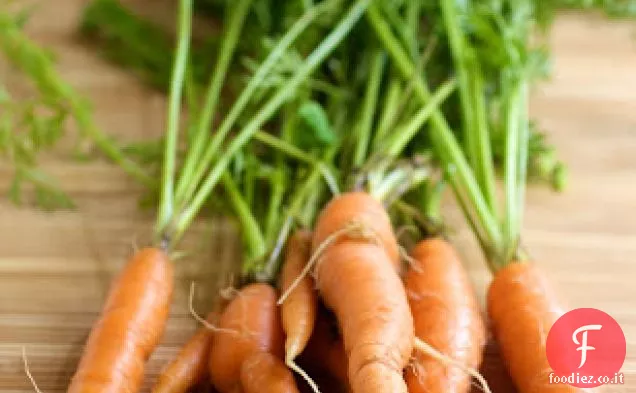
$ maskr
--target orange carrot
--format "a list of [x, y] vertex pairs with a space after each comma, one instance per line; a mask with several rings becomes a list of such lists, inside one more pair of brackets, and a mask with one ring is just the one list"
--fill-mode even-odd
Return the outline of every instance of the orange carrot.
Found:
[[[157, 382], [152, 391], [154, 393], [185, 393], [205, 379], [208, 373], [207, 362], [209, 358], [209, 354], [212, 340], [212, 333], [209, 328], [201, 326], [184, 346], [177, 356], [163, 371], [160, 375]], [[207, 319], [211, 324], [217, 313], [212, 312]]]
[[479, 368], [486, 339], [485, 327], [474, 292], [468, 277], [452, 246], [442, 239], [435, 238], [419, 242], [411, 252], [412, 263], [405, 277], [405, 285], [415, 327], [415, 335], [441, 353], [453, 359], [456, 364], [449, 364], [427, 354], [416, 351], [412, 363], [408, 368], [405, 376], [410, 393], [461, 393], [466, 393], [470, 391], [471, 376], [465, 370]]
[[110, 289], [102, 314], [92, 329], [76, 372], [71, 381], [68, 392], [73, 393], [102, 392], [138, 392], [142, 384], [145, 363], [162, 336], [169, 312], [169, 307], [173, 290], [173, 267], [165, 253], [157, 248], [146, 248], [137, 252], [128, 263]]
[[282, 361], [272, 354], [265, 352], [258, 352], [249, 356], [244, 362], [241, 368], [240, 376], [243, 393], [297, 393], [299, 392], [292, 374]]
[[390, 262], [386, 253], [378, 245], [362, 242], [348, 241], [326, 249], [316, 264], [315, 273], [317, 285], [326, 306], [333, 310], [341, 330], [348, 361], [348, 374], [352, 393], [375, 393], [379, 392], [406, 393], [407, 389], [402, 373], [412, 353], [414, 341], [413, 323], [403, 285], [394, 267]]
[[398, 243], [393, 231], [390, 219], [384, 207], [368, 193], [362, 192], [349, 192], [333, 198], [323, 209], [316, 222], [313, 240], [313, 246], [314, 252], [319, 245], [323, 244], [335, 234], [346, 232], [332, 241], [331, 246], [352, 239], [359, 239], [359, 236], [355, 236], [355, 230], [348, 231], [349, 235], [347, 235], [347, 228], [357, 225], [359, 230], [367, 232], [376, 237], [393, 263], [399, 267], [400, 255]]
[[[281, 315], [283, 329], [286, 335], [285, 346], [285, 363], [292, 369], [296, 368], [294, 360], [305, 348], [313, 330], [316, 317], [317, 301], [317, 294], [315, 290], [313, 278], [306, 274], [299, 283], [294, 287], [281, 305]], [[287, 249], [285, 261], [281, 274], [282, 292], [287, 291], [302, 272], [310, 257], [311, 232], [299, 231], [290, 238]]]
[[559, 385], [548, 385], [549, 379], [545, 372], [551, 369], [546, 356], [545, 348], [546, 338], [551, 327], [562, 314], [563, 310], [545, 277], [535, 265], [530, 263], [512, 262], [496, 272], [494, 279], [489, 289], [487, 303], [494, 335], [499, 345], [502, 357], [516, 386], [520, 393], [530, 393], [542, 391], [548, 391], [552, 393], [568, 393], [585, 391], [565, 384]]
[[240, 382], [240, 372], [241, 366], [247, 357], [257, 352], [270, 352], [282, 359], [283, 353], [283, 334], [277, 305], [277, 294], [274, 288], [265, 284], [251, 284], [242, 288], [226, 308], [219, 321], [218, 331], [214, 332], [210, 354], [209, 369], [212, 383], [220, 393], [229, 393], [236, 389]]

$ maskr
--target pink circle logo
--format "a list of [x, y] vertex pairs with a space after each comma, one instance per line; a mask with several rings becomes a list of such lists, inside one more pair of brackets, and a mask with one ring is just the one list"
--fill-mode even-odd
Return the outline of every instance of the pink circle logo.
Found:
[[554, 373], [550, 377], [551, 383], [565, 383], [577, 387], [595, 387], [608, 383], [615, 383], [626, 357], [626, 341], [624, 333], [616, 320], [603, 311], [591, 308], [579, 308], [568, 312], [559, 318], [554, 324], [548, 334], [546, 346], [547, 359]]

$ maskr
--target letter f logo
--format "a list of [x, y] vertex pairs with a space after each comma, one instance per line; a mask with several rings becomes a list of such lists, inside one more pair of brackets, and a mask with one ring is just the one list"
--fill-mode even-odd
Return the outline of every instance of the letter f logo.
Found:
[[[581, 362], [578, 368], [580, 368], [586, 363], [587, 350], [595, 350], [596, 348], [587, 345], [588, 339], [588, 331], [593, 330], [601, 330], [602, 325], [585, 325], [575, 330], [572, 336], [572, 339], [575, 344], [580, 345], [576, 350], [581, 352]], [[582, 338], [580, 343], [577, 337], [581, 333]]]

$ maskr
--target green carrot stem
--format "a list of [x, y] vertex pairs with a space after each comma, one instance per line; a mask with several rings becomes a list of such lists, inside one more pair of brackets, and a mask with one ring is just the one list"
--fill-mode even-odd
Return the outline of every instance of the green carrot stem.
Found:
[[435, 111], [439, 110], [440, 105], [452, 94], [456, 87], [456, 81], [451, 79], [440, 86], [427, 103], [410, 119], [408, 123], [393, 134], [393, 138], [388, 144], [387, 151], [387, 155], [394, 158], [398, 157], [407, 145]]
[[[470, 202], [470, 206], [475, 210], [484, 229], [483, 233], [488, 244], [495, 248], [500, 248], [501, 242], [501, 233], [496, 220], [492, 215], [463, 153], [452, 131], [446, 121], [441, 111], [437, 110], [431, 115], [433, 137], [440, 155], [448, 169], [452, 169], [451, 183], [458, 198], [467, 198]], [[392, 32], [375, 5], [371, 5], [368, 9], [366, 14], [370, 23], [400, 72], [405, 79], [414, 81], [414, 89], [419, 99], [425, 104], [430, 100], [430, 92], [423, 78], [415, 72], [415, 67]]]
[[[196, 119], [199, 113], [199, 98], [195, 79], [192, 70], [191, 60], [186, 69], [184, 85], [185, 100], [188, 111], [188, 117], [191, 119]], [[196, 124], [192, 121], [188, 121], [188, 143], [192, 143], [196, 135]]]
[[276, 231], [276, 227], [280, 220], [280, 210], [285, 193], [286, 185], [284, 167], [281, 166], [276, 168], [272, 176], [271, 182], [271, 192], [269, 196], [269, 203], [265, 220], [265, 236], [267, 244], [271, 244], [277, 235]]
[[517, 195], [518, 187], [519, 165], [520, 117], [521, 85], [514, 80], [511, 87], [510, 96], [507, 101], [505, 124], [506, 133], [505, 138], [504, 184], [505, 202], [505, 213], [503, 225], [504, 247], [503, 260], [498, 262], [503, 264], [507, 261], [511, 260], [515, 251], [514, 245], [516, 241], [519, 216], [518, 208], [518, 203], [519, 199]]
[[[461, 118], [466, 145], [466, 149], [470, 154], [471, 161], [476, 160], [478, 154], [476, 154], [475, 134], [473, 129], [474, 125], [474, 115], [472, 104], [471, 85], [468, 70], [468, 59], [472, 54], [471, 49], [464, 41], [464, 37], [461, 30], [459, 16], [455, 9], [456, 5], [453, 0], [442, 0], [440, 4], [442, 17], [447, 34], [453, 60], [455, 67], [455, 72], [459, 87], [458, 89], [462, 114]], [[471, 162], [474, 169], [476, 167], [475, 163]]]
[[253, 261], [264, 256], [267, 250], [266, 242], [258, 223], [255, 218], [251, 213], [249, 205], [246, 201], [229, 173], [225, 172], [222, 176], [222, 181], [229, 200], [233, 208], [240, 223], [242, 233], [248, 250], [249, 260]]
[[363, 163], [366, 157], [368, 148], [371, 138], [374, 117], [375, 117], [379, 91], [386, 58], [386, 54], [381, 50], [377, 50], [373, 55], [371, 69], [364, 98], [362, 105], [362, 110], [358, 125], [356, 149], [354, 155], [354, 167], [360, 167]]
[[284, 140], [277, 137], [264, 131], [259, 131], [254, 134], [254, 139], [269, 146], [290, 157], [311, 165], [317, 168], [322, 175], [332, 191], [336, 190], [336, 194], [338, 189], [337, 185], [336, 175], [332, 169], [324, 163], [318, 160], [309, 154]]
[[[321, 169], [318, 167], [314, 167], [305, 181], [292, 195], [291, 201], [285, 215], [286, 217], [281, 226], [274, 249], [266, 262], [256, 274], [257, 278], [261, 281], [270, 282], [275, 276], [280, 264], [280, 259], [278, 255], [290, 232], [294, 220], [300, 219], [302, 227], [311, 227], [311, 220], [315, 215], [315, 213], [309, 216], [301, 215], [304, 206], [306, 206], [309, 195], [322, 194], [315, 190], [320, 187]], [[324, 162], [330, 162], [338, 150], [331, 146], [323, 155]]]
[[192, 173], [195, 169], [196, 165], [200, 162], [208, 137], [220, 96], [221, 90], [225, 81], [226, 74], [232, 59], [247, 15], [253, 0], [238, 0], [236, 5], [232, 4], [232, 11], [223, 36], [221, 48], [219, 50], [219, 54], [208, 88], [198, 121], [193, 141], [190, 145], [184, 161], [182, 172], [176, 192], [176, 200], [180, 203], [182, 189], [187, 186], [187, 182], [192, 178]]
[[303, 162], [314, 165], [318, 165], [318, 161], [312, 156], [296, 146], [265, 131], [257, 131], [254, 135], [254, 139], [266, 145], [286, 154], [288, 156]]
[[[317, 6], [311, 8], [300, 18], [295, 23], [285, 34], [256, 71], [231, 108], [229, 112], [220, 125], [212, 140], [208, 145], [199, 161], [194, 163], [191, 171], [183, 172], [182, 181], [177, 188], [176, 197], [179, 206], [185, 206], [190, 200], [213, 160], [221, 145], [256, 91], [271, 70], [285, 53], [290, 46], [298, 37], [327, 7]], [[202, 142], [200, 149], [205, 147]]]
[[192, 21], [192, 10], [193, 0], [181, 0], [179, 8], [179, 20], [177, 48], [171, 80], [164, 160], [162, 172], [161, 193], [156, 225], [155, 230], [156, 241], [163, 241], [165, 236], [170, 236], [166, 232], [173, 216], [174, 202], [173, 188], [176, 165], [177, 145], [179, 129], [179, 121], [184, 81], [191, 37]]
[[391, 78], [387, 90], [382, 113], [378, 122], [375, 133], [373, 143], [374, 150], [379, 149], [381, 144], [384, 140], [395, 123], [399, 112], [400, 95], [402, 91], [401, 82], [399, 78]]
[[176, 228], [175, 235], [177, 239], [181, 236], [184, 230], [194, 218], [227, 167], [233, 155], [241, 149], [267, 120], [279, 109], [281, 105], [291, 97], [300, 84], [304, 82], [308, 77], [327, 57], [340, 43], [357, 23], [368, 7], [371, 0], [357, 0], [347, 12], [345, 16], [317, 48], [313, 51], [290, 79], [288, 83], [280, 88], [251, 119], [232, 141], [212, 169], [189, 205], [184, 209]]
[[410, 52], [415, 55], [418, 51], [418, 32], [420, 28], [421, 17], [420, 16], [421, 11], [422, 3], [418, 1], [410, 1], [412, 2], [407, 2], [406, 7], [405, 16], [406, 24], [409, 29], [409, 39], [408, 43]]
[[406, 24], [398, 12], [396, 7], [389, 2], [384, 1], [379, 3], [385, 19], [397, 34], [397, 35], [407, 47], [410, 52], [411, 57], [414, 59], [417, 53], [416, 48], [413, 44], [410, 30], [410, 26]]
[[440, 223], [442, 218], [441, 213], [441, 208], [442, 200], [444, 193], [443, 193], [445, 185], [444, 181], [439, 181], [434, 183], [430, 182], [424, 186], [427, 186], [426, 192], [426, 196], [425, 203], [423, 203], [423, 210], [426, 218], [436, 223]]
[[472, 167], [489, 209], [496, 218], [497, 207], [496, 203], [494, 165], [491, 150], [486, 116], [487, 112], [484, 96], [483, 76], [474, 52], [467, 42], [460, 26], [461, 20], [456, 8], [456, 3], [451, 0], [443, 0], [441, 4], [442, 14], [450, 45], [459, 85], [459, 93], [463, 116], [462, 121], [465, 139]]
[[517, 186], [517, 203], [519, 207], [517, 225], [515, 229], [516, 236], [515, 247], [516, 259], [521, 259], [525, 257], [518, 251], [519, 243], [519, 239], [522, 229], [525, 201], [525, 190], [527, 182], [527, 173], [529, 150], [529, 138], [528, 97], [529, 96], [527, 83], [525, 80], [521, 82], [520, 91], [519, 131], [518, 154], [519, 162], [517, 166], [518, 171]]
[[474, 144], [475, 144], [474, 153], [476, 156], [475, 169], [477, 178], [489, 208], [497, 221], [498, 212], [496, 192], [496, 180], [494, 164], [492, 153], [487, 115], [488, 113], [484, 96], [485, 92], [484, 86], [483, 75], [475, 62], [476, 71], [472, 75], [472, 88], [474, 111], [475, 133]]

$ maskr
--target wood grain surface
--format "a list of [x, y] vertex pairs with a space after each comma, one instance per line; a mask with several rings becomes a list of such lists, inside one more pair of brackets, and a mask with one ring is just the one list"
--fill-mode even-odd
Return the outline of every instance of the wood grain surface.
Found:
[[[555, 60], [553, 79], [533, 93], [532, 112], [546, 130], [571, 170], [567, 191], [559, 196], [541, 188], [531, 188], [528, 193], [524, 243], [538, 263], [543, 266], [570, 307], [596, 307], [617, 318], [624, 330], [628, 343], [624, 385], [607, 387], [606, 391], [636, 392], [636, 212], [636, 55], [635, 24], [608, 22], [597, 16], [564, 15], [558, 21], [552, 39]], [[31, 371], [45, 393], [64, 392], [90, 327], [100, 309], [109, 281], [137, 244], [143, 244], [152, 225], [152, 215], [138, 210], [139, 189], [118, 170], [103, 161], [77, 165], [51, 157], [42, 162], [79, 204], [76, 212], [45, 213], [10, 205], [3, 197], [0, 201], [0, 392], [29, 392], [33, 390], [24, 373], [20, 351], [26, 348]], [[164, 99], [137, 82], [134, 78], [101, 61], [77, 41], [74, 30], [83, 0], [42, 1], [27, 30], [35, 39], [59, 52], [59, 71], [94, 102], [98, 124], [122, 140], [136, 140], [162, 133]], [[240, 257], [234, 229], [225, 219], [198, 223], [183, 244], [193, 255], [177, 262], [178, 285], [169, 325], [162, 344], [149, 361], [147, 384], [196, 327], [187, 311], [187, 289], [192, 280], [199, 282], [196, 307], [205, 312], [220, 287], [228, 280], [227, 273]], [[455, 225], [455, 236], [482, 300], [490, 278], [466, 228], [461, 225], [455, 210], [449, 207], [448, 216]], [[12, 169], [0, 162], [0, 192], [6, 192]]]

